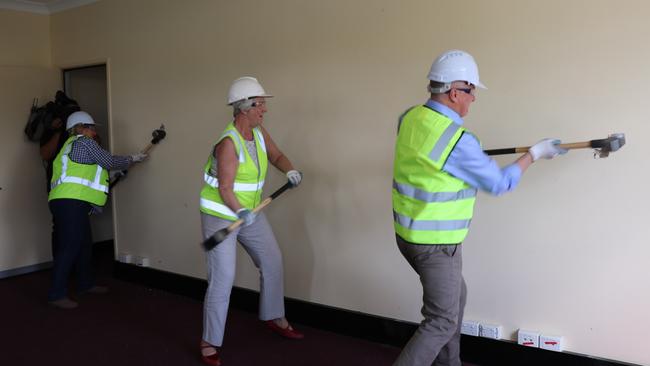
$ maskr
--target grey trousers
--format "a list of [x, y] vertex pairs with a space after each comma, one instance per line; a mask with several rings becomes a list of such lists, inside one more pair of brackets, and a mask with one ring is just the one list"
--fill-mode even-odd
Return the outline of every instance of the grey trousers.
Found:
[[398, 248], [411, 266], [418, 273], [423, 289], [423, 306], [421, 311], [424, 319], [395, 362], [393, 366], [462, 366], [460, 355], [460, 332], [466, 299], [466, 287], [462, 274], [462, 244], [440, 245], [419, 245], [406, 242], [400, 237], [396, 235]]
[[[238, 240], [250, 256], [260, 272], [260, 291], [259, 318], [264, 321], [284, 317], [284, 300], [282, 255], [270, 226], [264, 214], [260, 213], [252, 225], [240, 228], [228, 235], [226, 239], [207, 253], [208, 287], [204, 302], [203, 333], [203, 340], [215, 346], [222, 346], [231, 290], [235, 277], [236, 255], [236, 244]], [[233, 222], [213, 216], [201, 213], [202, 231], [205, 240], [217, 231], [230, 225]]]

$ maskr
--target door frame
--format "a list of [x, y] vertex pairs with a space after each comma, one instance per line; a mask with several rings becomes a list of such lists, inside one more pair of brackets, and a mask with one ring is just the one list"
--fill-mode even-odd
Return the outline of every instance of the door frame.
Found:
[[[70, 71], [91, 68], [99, 66], [105, 66], [106, 77], [107, 115], [107, 132], [109, 139], [108, 150], [112, 153], [114, 150], [113, 125], [112, 110], [111, 63], [110, 58], [101, 58], [84, 61], [66, 63], [55, 65], [61, 72], [61, 80], [64, 91], [66, 91], [66, 79], [65, 72]], [[114, 259], [117, 258], [119, 243], [118, 244], [117, 216], [118, 206], [116, 198], [116, 191], [112, 191], [109, 197], [112, 205], [112, 215], [113, 237]]]

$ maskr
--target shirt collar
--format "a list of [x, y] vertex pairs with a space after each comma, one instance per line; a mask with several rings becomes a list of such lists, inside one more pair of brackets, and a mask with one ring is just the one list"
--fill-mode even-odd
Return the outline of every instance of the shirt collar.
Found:
[[464, 121], [460, 115], [450, 108], [439, 102], [430, 99], [424, 104], [429, 108], [451, 119], [455, 124], [462, 125]]

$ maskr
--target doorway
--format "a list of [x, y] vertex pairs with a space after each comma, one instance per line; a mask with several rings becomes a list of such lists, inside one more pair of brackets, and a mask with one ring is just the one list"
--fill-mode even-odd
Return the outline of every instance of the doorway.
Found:
[[[106, 150], [110, 151], [110, 142], [108, 110], [107, 77], [106, 68], [105, 64], [66, 69], [63, 70], [64, 91], [71, 98], [77, 101], [82, 110], [88, 112], [93, 118], [97, 125], [97, 130], [100, 140], [100, 145]], [[91, 215], [91, 224], [94, 243], [110, 241], [114, 239], [113, 223], [112, 200], [109, 199], [103, 209], [102, 214]]]

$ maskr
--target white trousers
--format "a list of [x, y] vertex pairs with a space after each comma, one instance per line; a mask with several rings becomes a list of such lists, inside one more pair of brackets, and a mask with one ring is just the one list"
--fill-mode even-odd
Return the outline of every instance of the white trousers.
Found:
[[[268, 320], [284, 317], [284, 300], [282, 255], [270, 226], [264, 214], [260, 213], [252, 225], [245, 227], [241, 227], [229, 234], [225, 240], [207, 253], [208, 287], [204, 302], [203, 333], [203, 340], [215, 346], [222, 346], [231, 290], [234, 282], [236, 262], [236, 244], [238, 240], [247, 252], [260, 272], [260, 288], [259, 319]], [[228, 226], [233, 222], [213, 216], [201, 213], [202, 230], [204, 239], [208, 238], [217, 231]]]

